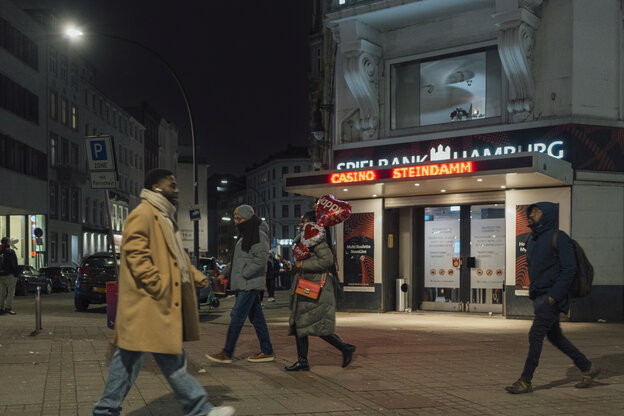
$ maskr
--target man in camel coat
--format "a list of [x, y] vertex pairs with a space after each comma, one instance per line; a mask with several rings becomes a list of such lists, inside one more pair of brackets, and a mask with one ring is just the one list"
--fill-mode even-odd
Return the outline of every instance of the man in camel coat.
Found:
[[145, 188], [141, 193], [142, 202], [130, 214], [125, 221], [122, 241], [118, 299], [114, 342], [118, 347], [111, 360], [108, 377], [103, 395], [93, 407], [93, 415], [119, 415], [123, 401], [138, 375], [146, 352], [151, 353], [181, 404], [185, 415], [192, 416], [227, 416], [235, 413], [231, 406], [215, 407], [208, 401], [206, 391], [186, 369], [186, 356], [181, 342], [199, 340], [199, 320], [194, 287], [205, 287], [209, 284], [204, 275], [190, 264], [190, 260], [182, 245], [181, 235], [174, 217], [179, 190], [172, 172], [162, 169], [154, 169], [145, 176]]

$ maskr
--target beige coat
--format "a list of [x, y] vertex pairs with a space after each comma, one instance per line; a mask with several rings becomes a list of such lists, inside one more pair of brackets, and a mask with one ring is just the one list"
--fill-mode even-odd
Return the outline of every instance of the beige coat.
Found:
[[[115, 342], [118, 347], [129, 350], [173, 354], [182, 354], [182, 341], [199, 340], [199, 320], [194, 285], [185, 283], [182, 289], [180, 270], [175, 252], [174, 241], [169, 241], [164, 232], [160, 211], [144, 199], [139, 206], [130, 213], [125, 222], [122, 241], [118, 302], [115, 329]], [[205, 279], [204, 275], [190, 264], [190, 259], [186, 256], [192, 279], [197, 283]], [[182, 310], [184, 296], [184, 314]]]

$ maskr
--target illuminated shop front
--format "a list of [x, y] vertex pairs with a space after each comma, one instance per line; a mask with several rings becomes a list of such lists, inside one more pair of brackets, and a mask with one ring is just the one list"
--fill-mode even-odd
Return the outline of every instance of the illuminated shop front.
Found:
[[39, 269], [45, 264], [46, 248], [46, 219], [45, 215], [39, 214], [31, 214], [27, 215], [0, 215], [0, 235], [3, 237], [9, 237], [11, 242], [11, 246], [16, 253], [19, 265], [27, 264]]
[[611, 319], [623, 320], [624, 268], [621, 257], [605, 255], [616, 239], [621, 245], [624, 207], [624, 164], [621, 130], [592, 126], [563, 125], [556, 126], [434, 140], [334, 150], [334, 170], [287, 175], [283, 182], [287, 191], [317, 197], [328, 194], [351, 203], [353, 210], [350, 219], [337, 226], [336, 248], [340, 279], [344, 286], [345, 296], [340, 308], [350, 310], [394, 311], [397, 307], [397, 279], [404, 279], [407, 296], [406, 309], [503, 314], [508, 317], [532, 315], [524, 245], [529, 231], [525, 211], [530, 204], [540, 201], [551, 201], [559, 205], [559, 227], [581, 243], [595, 267], [596, 275], [591, 296], [573, 302], [570, 317], [577, 320]]

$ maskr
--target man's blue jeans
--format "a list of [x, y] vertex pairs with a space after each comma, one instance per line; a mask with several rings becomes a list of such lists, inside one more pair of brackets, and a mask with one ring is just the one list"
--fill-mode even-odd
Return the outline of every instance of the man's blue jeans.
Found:
[[266, 321], [263, 312], [260, 298], [261, 290], [252, 290], [250, 291], [238, 291], [236, 294], [236, 300], [230, 315], [231, 319], [228, 329], [225, 346], [223, 350], [228, 356], [232, 357], [240, 333], [247, 317], [254, 327], [260, 344], [261, 352], [269, 355], [273, 355], [273, 350]]
[[550, 342], [561, 351], [571, 358], [576, 366], [582, 371], [588, 371], [591, 367], [591, 363], [562, 333], [559, 320], [559, 310], [557, 305], [551, 305], [548, 300], [548, 294], [537, 297], [534, 301], [534, 307], [535, 317], [531, 328], [529, 332], [529, 341], [530, 345], [528, 354], [521, 377], [527, 381], [531, 381], [534, 373], [538, 365], [543, 345], [544, 337], [547, 337]]
[[[130, 351], [118, 348], [112, 358], [109, 369], [109, 373], [104, 392], [99, 400], [93, 407], [93, 416], [108, 415], [120, 415], [122, 403], [136, 379], [140, 370], [145, 356], [145, 352]], [[155, 360], [174, 392], [183, 407], [184, 415], [189, 416], [207, 415], [213, 406], [207, 399], [206, 391], [186, 369], [186, 355], [183, 350], [181, 355], [152, 353]]]

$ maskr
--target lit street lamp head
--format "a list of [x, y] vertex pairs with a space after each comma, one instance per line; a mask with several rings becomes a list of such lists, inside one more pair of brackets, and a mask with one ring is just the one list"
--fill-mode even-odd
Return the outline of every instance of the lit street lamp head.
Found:
[[68, 26], [65, 31], [66, 36], [71, 39], [74, 39], [82, 37], [85, 34], [75, 26]]

